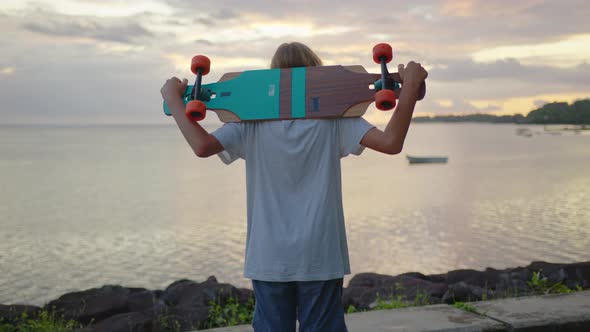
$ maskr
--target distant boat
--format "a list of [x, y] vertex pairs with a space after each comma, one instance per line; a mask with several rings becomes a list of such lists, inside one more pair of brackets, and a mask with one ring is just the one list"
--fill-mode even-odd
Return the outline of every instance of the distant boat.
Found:
[[517, 135], [527, 137], [532, 137], [533, 135], [530, 129], [526, 128], [517, 128], [516, 133]]
[[408, 160], [410, 164], [421, 163], [447, 163], [448, 159], [448, 157], [431, 156], [425, 157], [419, 157], [407, 155], [406, 157]]

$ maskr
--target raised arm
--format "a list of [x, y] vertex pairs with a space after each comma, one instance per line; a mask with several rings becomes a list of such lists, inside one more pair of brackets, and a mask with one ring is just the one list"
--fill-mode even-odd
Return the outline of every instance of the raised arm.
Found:
[[386, 127], [384, 132], [377, 128], [370, 129], [360, 142], [364, 146], [383, 153], [390, 154], [397, 154], [401, 152], [403, 147], [404, 141], [408, 131], [413, 112], [418, 96], [420, 84], [426, 79], [428, 74], [424, 68], [418, 63], [410, 61], [405, 69], [401, 63], [398, 68], [403, 84], [403, 88], [399, 97], [397, 107]]
[[167, 80], [161, 89], [162, 96], [167, 104], [172, 115], [187, 142], [197, 156], [205, 158], [223, 151], [223, 147], [217, 139], [206, 131], [200, 124], [191, 121], [186, 117], [184, 112], [185, 108], [182, 97], [188, 83], [187, 78], [181, 82], [178, 78], [174, 77]]

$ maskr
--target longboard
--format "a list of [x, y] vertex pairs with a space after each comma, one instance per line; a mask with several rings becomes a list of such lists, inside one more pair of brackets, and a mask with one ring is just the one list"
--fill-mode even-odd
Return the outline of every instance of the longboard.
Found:
[[[254, 70], [224, 74], [217, 83], [201, 84], [201, 78], [209, 72], [210, 61], [206, 56], [198, 55], [192, 59], [191, 70], [198, 76], [194, 85], [188, 85], [182, 97], [186, 109], [185, 114], [193, 121], [201, 121], [205, 116], [206, 110], [214, 111], [222, 122], [229, 122], [315, 118], [357, 117], [363, 115], [374, 100], [378, 109], [387, 110], [395, 108], [395, 99], [400, 96], [403, 84], [399, 73], [389, 73], [386, 65], [392, 58], [392, 48], [387, 44], [378, 44], [373, 49], [373, 60], [381, 65], [381, 74], [368, 73], [363, 66], [325, 66]], [[426, 89], [425, 83], [421, 84], [418, 100], [424, 99]], [[166, 115], [171, 115], [170, 111], [164, 101], [164, 111]]]
[[[297, 68], [254, 70], [224, 74], [217, 83], [202, 84], [202, 100], [209, 111], [214, 111], [222, 122], [233, 122], [257, 120], [273, 120], [288, 119], [349, 117], [362, 116], [374, 100], [376, 90], [375, 83], [380, 80], [382, 74], [370, 74], [361, 66], [338, 66], [302, 67]], [[401, 94], [402, 82], [398, 73], [391, 73], [390, 78], [397, 83], [395, 90], [397, 97]], [[182, 98], [186, 105], [190, 99], [193, 85], [188, 85]], [[423, 85], [419, 94], [419, 100], [425, 96], [425, 86]], [[164, 110], [167, 115], [172, 115], [165, 103]]]

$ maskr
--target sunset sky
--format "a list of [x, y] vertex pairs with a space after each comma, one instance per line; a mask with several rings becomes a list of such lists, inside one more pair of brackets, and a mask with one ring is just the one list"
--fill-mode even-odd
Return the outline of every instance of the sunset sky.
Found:
[[[515, 0], [390, 1], [233, 0], [223, 1], [150, 0], [59, 0], [43, 1], [1, 0], [0, 5], [0, 124], [23, 123], [80, 123], [84, 124], [113, 123], [167, 123], [173, 120], [164, 116], [161, 110], [160, 86], [171, 76], [194, 78], [189, 69], [191, 56], [203, 53], [212, 59], [212, 71], [203, 82], [215, 82], [224, 72], [266, 68], [274, 51], [282, 42], [300, 41], [314, 49], [327, 64], [364, 65], [369, 71], [378, 72], [379, 68], [371, 60], [371, 47], [378, 42], [389, 42], [394, 48], [393, 72], [397, 64], [414, 60], [423, 64], [429, 71], [427, 98], [417, 106], [416, 115], [485, 112], [501, 114], [526, 113], [545, 102], [573, 100], [590, 97], [590, 3], [586, 0], [557, 1]], [[391, 113], [381, 113], [371, 107], [365, 117], [374, 122], [385, 122]], [[218, 118], [209, 114], [207, 121], [218, 124]]]

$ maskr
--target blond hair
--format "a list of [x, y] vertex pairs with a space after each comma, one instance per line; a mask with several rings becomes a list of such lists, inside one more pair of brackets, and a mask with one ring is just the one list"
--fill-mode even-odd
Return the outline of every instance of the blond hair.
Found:
[[321, 66], [323, 61], [307, 46], [298, 42], [292, 42], [290, 43], [282, 43], [277, 49], [271, 61], [271, 68], [281, 68], [304, 67]]

